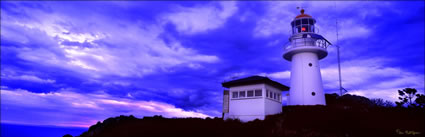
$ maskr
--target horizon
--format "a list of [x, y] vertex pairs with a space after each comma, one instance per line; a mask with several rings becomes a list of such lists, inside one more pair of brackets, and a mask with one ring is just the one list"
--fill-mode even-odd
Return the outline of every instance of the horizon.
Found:
[[[1, 124], [10, 124], [40, 126], [87, 127], [107, 118], [122, 115], [133, 115], [139, 118], [146, 116], [161, 115], [165, 117], [221, 117], [223, 91], [222, 82], [254, 75], [266, 76], [270, 79], [289, 86], [290, 69], [291, 63], [282, 58], [283, 48], [291, 34], [290, 22], [300, 13], [295, 7], [303, 7], [306, 13], [316, 19], [317, 33], [323, 36], [332, 43], [340, 45], [341, 59], [342, 86], [348, 90], [348, 94], [363, 96], [370, 99], [379, 98], [393, 102], [398, 100], [398, 91], [407, 88], [416, 88], [420, 94], [424, 94], [425, 53], [424, 48], [424, 1], [334, 2], [316, 1], [310, 2], [288, 1], [214, 1], [210, 2], [114, 1], [30, 1], [1, 1]], [[339, 93], [336, 45], [331, 45], [328, 49], [328, 56], [320, 61], [320, 66], [325, 94]], [[336, 40], [336, 20], [338, 20], [339, 40]], [[286, 105], [286, 97], [282, 96], [283, 105]]]

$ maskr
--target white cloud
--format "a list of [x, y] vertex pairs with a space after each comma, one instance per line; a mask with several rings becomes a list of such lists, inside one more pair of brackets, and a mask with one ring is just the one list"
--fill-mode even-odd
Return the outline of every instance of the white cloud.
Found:
[[289, 79], [290, 77], [290, 71], [285, 71], [281, 72], [277, 72], [268, 74], [267, 76], [278, 79]]
[[[32, 21], [22, 20], [10, 15], [7, 11], [3, 11], [2, 29], [7, 28], [4, 34], [2, 30], [2, 37], [25, 45], [36, 40], [40, 37], [47, 39], [48, 42], [40, 41], [43, 48], [39, 48], [30, 46], [21, 48], [10, 49], [17, 52], [17, 56], [22, 59], [40, 64], [53, 66], [83, 73], [89, 76], [98, 77], [105, 75], [134, 76], [140, 77], [159, 72], [168, 72], [172, 71], [174, 67], [182, 66], [194, 69], [202, 68], [202, 63], [215, 63], [220, 59], [216, 56], [202, 54], [192, 48], [187, 48], [179, 41], [171, 37], [163, 38], [164, 28], [158, 23], [148, 24], [141, 21], [133, 22], [127, 22], [123, 20], [117, 20], [101, 13], [92, 13], [96, 18], [81, 16], [81, 17], [65, 15], [61, 13], [46, 13], [32, 9], [20, 8], [35, 20], [40, 20], [36, 22]], [[205, 8], [212, 11], [211, 13], [219, 25], [224, 23], [225, 19], [232, 15], [236, 11], [234, 2], [223, 2], [220, 9], [210, 6]], [[201, 21], [199, 24], [195, 23], [193, 31], [200, 31], [204, 29], [212, 29], [219, 26], [212, 26], [202, 27], [204, 23], [207, 25], [213, 23]], [[182, 9], [185, 13], [197, 14], [196, 8]], [[65, 45], [64, 42], [73, 42], [76, 44], [69, 44]], [[80, 46], [84, 44], [90, 44], [90, 47]], [[14, 38], [19, 35], [23, 35], [23, 38]], [[198, 18], [194, 17], [192, 21], [196, 22]]]
[[257, 22], [257, 24], [253, 32], [255, 37], [266, 37], [275, 34], [291, 34], [291, 30], [290, 23], [292, 20], [297, 14], [295, 7], [300, 2], [278, 2], [275, 1], [267, 3], [266, 8], [267, 10], [264, 17], [260, 18]]
[[[300, 14], [296, 7], [302, 7], [306, 9], [305, 13], [313, 16], [316, 20], [316, 32], [322, 35], [335, 45], [336, 39], [336, 27], [335, 22], [338, 17], [339, 40], [354, 38], [367, 38], [373, 33], [373, 29], [377, 24], [365, 24], [364, 18], [369, 17], [378, 17], [382, 16], [379, 9], [382, 8], [386, 8], [391, 4], [384, 2], [383, 4], [375, 2], [327, 2], [323, 1], [305, 2], [295, 1], [297, 2], [280, 2], [272, 1], [267, 3], [266, 7], [266, 15], [260, 18], [257, 22], [256, 28], [254, 30], [253, 35], [257, 37], [266, 37], [277, 34], [292, 35], [290, 23], [296, 16]], [[351, 16], [340, 16], [348, 13], [355, 13]], [[359, 10], [357, 9], [366, 8], [369, 10]], [[335, 9], [335, 3], [337, 6]]]
[[397, 91], [402, 89], [404, 88], [383, 88], [381, 89], [366, 89], [354, 90], [350, 90], [347, 94], [357, 95], [366, 97], [370, 99], [379, 98], [387, 100], [393, 102], [398, 101], [398, 98], [399, 96]]
[[[371, 58], [373, 59], [361, 60], [354, 60], [345, 62], [341, 64], [342, 68], [342, 79], [343, 87], [347, 89], [349, 94], [353, 94], [365, 96], [369, 98], [381, 98], [392, 101], [396, 101], [398, 96], [397, 91], [408, 87], [415, 88], [420, 91], [424, 91], [424, 75], [411, 72], [403, 68], [384, 66], [390, 61], [377, 58]], [[330, 65], [333, 67], [328, 67], [321, 70], [324, 82], [325, 88], [338, 88], [338, 74], [336, 65]]]
[[238, 10], [236, 3], [237, 2], [231, 1], [218, 2], [219, 6], [218, 8], [216, 4], [210, 4], [206, 6], [205, 5], [193, 7], [178, 7], [177, 13], [171, 13], [163, 16], [163, 20], [166, 22], [170, 22], [174, 24], [179, 32], [189, 34], [193, 34], [203, 32], [221, 27], [227, 20], [230, 17]]
[[[421, 88], [423, 81], [424, 75], [410, 72], [405, 69], [397, 67], [392, 67], [384, 66], [391, 61], [387, 59], [375, 58], [360, 60], [354, 60], [346, 61], [341, 64], [342, 68], [341, 71], [343, 80], [343, 84], [346, 87], [356, 88], [360, 88], [361, 85], [365, 86], [365, 85], [369, 88], [388, 88], [412, 86]], [[322, 76], [325, 83], [325, 87], [331, 88], [337, 86], [338, 74], [337, 65], [333, 64], [321, 69]]]
[[290, 77], [290, 71], [286, 70], [288, 71], [275, 72], [271, 73], [263, 73], [257, 74], [261, 76], [269, 77], [277, 79], [289, 79]]
[[[173, 105], [162, 102], [152, 101], [143, 101], [126, 98], [117, 98], [103, 92], [84, 94], [71, 91], [70, 89], [63, 89], [59, 92], [43, 93], [34, 93], [26, 90], [16, 89], [1, 89], [2, 105], [1, 111], [2, 115], [2, 122], [25, 124], [33, 124], [38, 125], [42, 123], [46, 125], [72, 126], [83, 127], [87, 127], [94, 124], [98, 121], [102, 121], [106, 118], [121, 115], [134, 115], [137, 117], [158, 115], [162, 115], [165, 117], [199, 117], [203, 118], [211, 116], [198, 112], [192, 111], [186, 111]], [[25, 109], [25, 113], [19, 112], [20, 109]], [[47, 113], [42, 113], [44, 109]]]
[[[355, 38], [368, 38], [372, 33], [373, 25], [364, 24], [361, 20], [350, 18], [341, 18], [343, 19], [338, 19], [338, 40], [343, 40]], [[333, 44], [337, 44], [336, 41], [337, 40], [336, 31], [335, 19], [331, 20], [328, 20], [324, 18], [320, 19], [319, 17], [318, 21], [322, 21], [321, 23], [316, 25], [316, 27], [321, 31], [317, 32], [322, 35]], [[351, 26], [349, 27], [344, 27], [346, 26]]]
[[39, 83], [54, 83], [57, 81], [50, 79], [43, 79], [33, 75], [14, 75], [2, 73], [1, 75], [1, 79], [17, 80], [21, 80], [34, 82]]

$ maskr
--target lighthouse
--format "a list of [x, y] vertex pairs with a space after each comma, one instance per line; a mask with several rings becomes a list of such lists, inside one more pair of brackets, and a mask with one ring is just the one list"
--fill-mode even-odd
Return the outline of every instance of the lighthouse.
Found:
[[290, 43], [284, 47], [284, 51], [283, 58], [286, 60], [291, 62], [290, 87], [288, 99], [288, 105], [326, 105], [321, 75], [320, 70], [319, 60], [323, 59], [328, 55], [327, 48], [331, 43], [322, 36], [316, 33], [315, 25], [316, 21], [313, 17], [307, 14], [304, 14], [304, 9], [301, 9], [301, 14], [295, 17], [291, 24], [292, 30], [292, 34], [289, 39]]

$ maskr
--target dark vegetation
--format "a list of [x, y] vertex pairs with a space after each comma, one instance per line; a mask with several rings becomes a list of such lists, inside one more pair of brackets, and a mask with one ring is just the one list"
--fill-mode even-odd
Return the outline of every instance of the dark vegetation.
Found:
[[407, 107], [418, 107], [423, 108], [425, 105], [425, 96], [422, 94], [417, 94], [417, 90], [413, 88], [406, 88], [402, 90], [398, 90], [399, 98], [400, 101], [397, 101], [396, 103], [400, 108], [400, 106], [407, 105]]
[[[326, 100], [327, 106], [284, 106], [281, 114], [267, 116], [265, 120], [256, 120], [242, 124], [239, 120], [224, 120], [220, 118], [208, 118], [204, 119], [196, 118], [163, 118], [162, 116], [146, 117], [139, 119], [132, 116], [121, 116], [113, 118], [109, 118], [90, 127], [89, 130], [81, 134], [80, 137], [104, 137], [109, 136], [113, 137], [140, 136], [192, 136], [196, 137], [213, 136], [284, 136], [292, 137], [297, 136], [316, 137], [314, 136], [335, 137], [371, 136], [376, 137], [401, 136], [424, 136], [425, 124], [425, 110], [422, 103], [423, 95], [416, 95], [416, 100], [407, 103], [394, 105], [394, 103], [377, 99], [369, 99], [361, 96], [349, 95], [339, 96], [336, 94], [326, 94]], [[403, 94], [408, 94], [413, 92]], [[404, 101], [404, 99], [399, 100]]]

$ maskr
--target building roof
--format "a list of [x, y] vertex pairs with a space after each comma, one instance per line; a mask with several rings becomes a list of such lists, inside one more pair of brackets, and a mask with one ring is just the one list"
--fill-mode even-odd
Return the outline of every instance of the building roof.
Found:
[[295, 19], [299, 18], [306, 17], [312, 18], [313, 17], [307, 14], [301, 14], [297, 16], [296, 15]]
[[238, 86], [249, 85], [256, 84], [260, 84], [264, 83], [272, 86], [282, 91], [288, 91], [289, 89], [290, 88], [278, 82], [272, 80], [266, 77], [260, 76], [250, 76], [252, 77], [248, 77], [225, 82], [222, 83], [222, 86], [228, 88]]
[[313, 17], [307, 14], [304, 14], [304, 11], [306, 10], [302, 9], [301, 10], [300, 12], [302, 13], [294, 18], [296, 19], [298, 18], [307, 17], [311, 18]]

